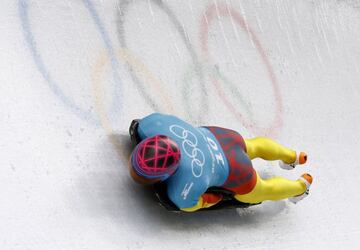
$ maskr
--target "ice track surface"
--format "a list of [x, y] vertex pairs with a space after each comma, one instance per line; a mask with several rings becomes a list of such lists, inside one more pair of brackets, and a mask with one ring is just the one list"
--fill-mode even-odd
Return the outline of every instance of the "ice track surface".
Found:
[[[0, 12], [0, 118], [0, 249], [320, 249], [359, 249], [360, 240], [360, 170], [359, 156], [360, 150], [360, 2], [354, 0], [290, 1], [164, 1], [156, 0], [122, 1], [78, 0], [74, 1], [22, 0], [3, 0]], [[254, 167], [264, 176], [282, 175], [295, 180], [304, 172], [310, 172], [315, 179], [309, 198], [294, 206], [286, 201], [270, 202], [246, 209], [184, 214], [169, 213], [157, 204], [148, 190], [133, 183], [128, 174], [127, 165], [130, 150], [127, 131], [130, 121], [154, 111], [174, 114], [196, 125], [219, 125], [237, 130], [245, 136], [266, 135], [294, 149], [307, 151], [309, 158], [308, 164], [293, 171], [280, 170], [276, 162], [254, 161]]]

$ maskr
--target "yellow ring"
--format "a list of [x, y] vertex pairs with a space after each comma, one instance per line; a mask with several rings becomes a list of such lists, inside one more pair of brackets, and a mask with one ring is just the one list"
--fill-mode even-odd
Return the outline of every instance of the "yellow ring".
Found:
[[[105, 131], [107, 135], [115, 134], [105, 110], [103, 103], [104, 103], [104, 83], [101, 78], [105, 65], [111, 60], [105, 51], [100, 54], [100, 55], [94, 66], [94, 69], [92, 75], [92, 81], [93, 89], [95, 100], [95, 109], [100, 118], [100, 122]], [[120, 49], [115, 55], [125, 62], [130, 64], [135, 70], [144, 75], [149, 82], [153, 83], [154, 88], [158, 90], [161, 97], [165, 104], [166, 111], [170, 113], [174, 113], [174, 106], [165, 92], [164, 92], [162, 87], [163, 83], [148, 70], [145, 65], [132, 55], [128, 50], [124, 49]], [[109, 137], [111, 142], [122, 154], [126, 158], [120, 142], [113, 137]]]

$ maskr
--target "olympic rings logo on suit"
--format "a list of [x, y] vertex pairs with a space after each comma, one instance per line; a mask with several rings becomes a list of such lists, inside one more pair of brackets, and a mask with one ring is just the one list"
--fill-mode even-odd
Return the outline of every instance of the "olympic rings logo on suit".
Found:
[[190, 131], [178, 125], [171, 125], [169, 128], [170, 132], [175, 136], [182, 140], [182, 148], [185, 154], [190, 158], [191, 158], [191, 164], [192, 172], [193, 176], [197, 178], [201, 176], [203, 172], [203, 168], [205, 164], [205, 157], [203, 152], [197, 147], [198, 145], [198, 140], [196, 136]]

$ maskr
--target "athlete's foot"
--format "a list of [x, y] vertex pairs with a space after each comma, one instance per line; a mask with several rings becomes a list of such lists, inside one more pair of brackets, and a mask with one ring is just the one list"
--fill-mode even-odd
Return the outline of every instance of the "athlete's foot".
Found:
[[279, 162], [280, 167], [284, 169], [289, 170], [294, 169], [297, 165], [301, 165], [306, 163], [307, 159], [307, 154], [303, 152], [300, 152], [297, 156], [295, 162], [289, 164], [282, 161]]
[[304, 173], [299, 179], [299, 181], [302, 181], [306, 186], [306, 190], [303, 194], [289, 198], [289, 201], [295, 204], [309, 195], [309, 189], [312, 183], [313, 179], [311, 175], [307, 173]]

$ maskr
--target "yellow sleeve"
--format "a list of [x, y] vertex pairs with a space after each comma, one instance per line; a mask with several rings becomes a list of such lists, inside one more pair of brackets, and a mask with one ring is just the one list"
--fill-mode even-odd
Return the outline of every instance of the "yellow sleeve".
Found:
[[204, 198], [200, 197], [196, 205], [192, 207], [188, 208], [181, 208], [180, 210], [187, 212], [193, 212], [198, 210], [202, 208], [203, 208], [203, 199]]

